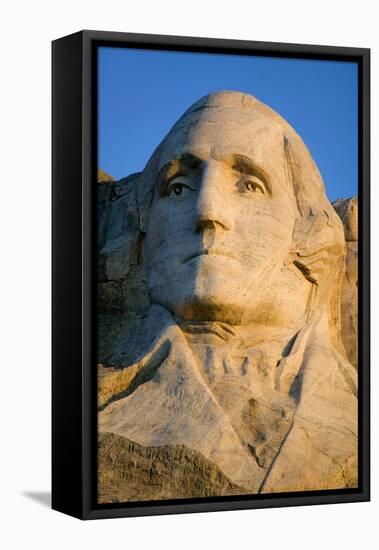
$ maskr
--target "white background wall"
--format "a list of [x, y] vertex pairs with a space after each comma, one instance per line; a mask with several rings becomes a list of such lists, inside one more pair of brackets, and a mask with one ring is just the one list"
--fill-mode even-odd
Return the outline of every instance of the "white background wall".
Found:
[[[372, 197], [373, 213], [378, 211], [378, 124], [375, 98], [378, 94], [378, 32], [374, 1], [304, 0], [232, 0], [228, 1], [192, 0], [188, 2], [161, 0], [118, 1], [114, 0], [17, 1], [2, 3], [0, 84], [1, 196], [0, 200], [1, 248], [1, 345], [0, 436], [0, 539], [8, 539], [2, 548], [89, 548], [178, 548], [183, 549], [230, 548], [353, 549], [378, 547], [378, 438], [375, 433], [378, 415], [377, 376], [373, 371], [373, 502], [357, 504], [113, 520], [84, 523], [50, 510], [41, 500], [46, 501], [50, 483], [50, 126], [50, 41], [83, 28], [122, 31], [367, 47], [372, 47], [373, 148]], [[373, 328], [378, 322], [378, 287], [376, 281], [378, 258], [373, 256]], [[378, 215], [373, 215], [373, 243], [378, 235]], [[373, 359], [377, 353], [377, 347], [373, 341]]]

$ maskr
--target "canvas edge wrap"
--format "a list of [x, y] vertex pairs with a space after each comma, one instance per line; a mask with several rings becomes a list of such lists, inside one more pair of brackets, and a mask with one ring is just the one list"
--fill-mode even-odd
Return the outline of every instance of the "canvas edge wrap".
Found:
[[52, 156], [52, 177], [53, 181], [52, 196], [52, 305], [53, 309], [52, 322], [52, 508], [82, 518], [82, 497], [83, 489], [82, 466], [82, 253], [82, 134], [83, 130], [82, 119], [82, 34], [78, 33], [52, 43], [52, 93], [52, 129], [53, 133]]

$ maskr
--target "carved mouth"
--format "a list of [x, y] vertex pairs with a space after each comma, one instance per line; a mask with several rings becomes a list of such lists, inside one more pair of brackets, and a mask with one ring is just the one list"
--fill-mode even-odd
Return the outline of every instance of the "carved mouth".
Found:
[[233, 259], [233, 260], [237, 261], [238, 259], [233, 253], [221, 249], [211, 248], [206, 248], [208, 249], [203, 249], [192, 254], [188, 256], [184, 259], [183, 263], [185, 263], [197, 257], [199, 257], [205, 255], [211, 255], [222, 256]]

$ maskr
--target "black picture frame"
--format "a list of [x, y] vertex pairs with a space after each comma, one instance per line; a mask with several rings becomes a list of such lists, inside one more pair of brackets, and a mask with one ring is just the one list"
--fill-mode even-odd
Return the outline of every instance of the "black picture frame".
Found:
[[[370, 497], [370, 194], [370, 49], [308, 45], [93, 31], [85, 30], [52, 42], [52, 116], [53, 197], [52, 202], [53, 224], [52, 359], [52, 508], [81, 519], [89, 519], [181, 513], [368, 501]], [[97, 435], [96, 412], [96, 311], [95, 307], [96, 281], [96, 218], [95, 214], [97, 165], [97, 48], [103, 45], [146, 49], [330, 60], [357, 62], [359, 69], [359, 165], [359, 467], [359, 485], [357, 489], [326, 490], [309, 492], [115, 504], [96, 504], [96, 463]]]

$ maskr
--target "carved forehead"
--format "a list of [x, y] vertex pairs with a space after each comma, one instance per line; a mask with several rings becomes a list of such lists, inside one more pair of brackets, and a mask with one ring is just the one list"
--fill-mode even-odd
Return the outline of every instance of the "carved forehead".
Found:
[[241, 154], [250, 157], [258, 163], [283, 165], [283, 131], [280, 125], [272, 118], [248, 109], [239, 107], [230, 108], [215, 108], [190, 111], [178, 121], [166, 137], [159, 148], [159, 166], [163, 165], [174, 158], [188, 152], [204, 159], [212, 158], [221, 159], [232, 154]]
[[220, 149], [229, 149], [228, 153], [238, 153], [251, 156], [253, 149], [258, 157], [269, 156], [262, 154], [271, 149], [271, 159], [277, 157], [277, 163], [282, 170], [283, 141], [284, 135], [296, 134], [292, 128], [280, 115], [251, 95], [234, 91], [222, 91], [211, 94], [200, 99], [191, 106], [178, 120], [154, 152], [146, 166], [144, 172], [154, 177], [160, 167], [173, 158], [185, 152], [197, 142], [198, 148], [201, 144], [205, 149], [216, 145]]

